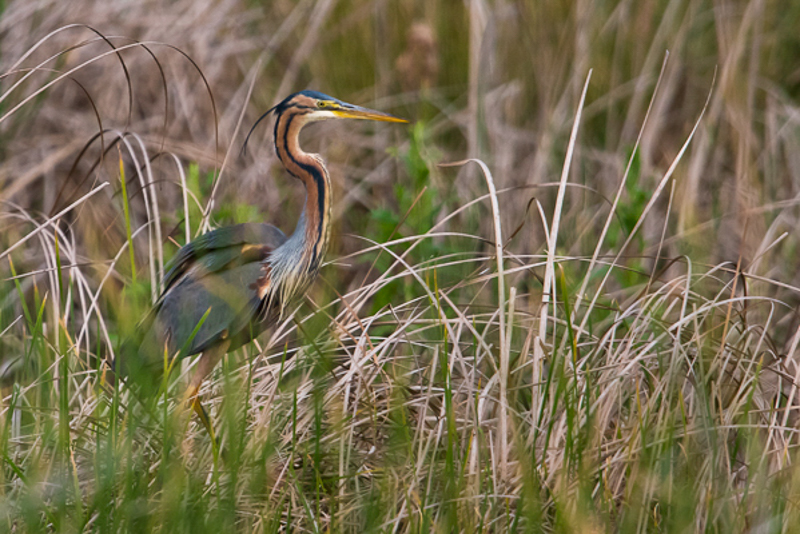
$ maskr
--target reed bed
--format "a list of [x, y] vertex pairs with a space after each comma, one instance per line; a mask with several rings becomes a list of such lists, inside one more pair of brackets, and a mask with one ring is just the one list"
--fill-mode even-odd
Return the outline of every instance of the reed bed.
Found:
[[[791, 532], [798, 521], [798, 410], [800, 398], [797, 244], [798, 82], [791, 8], [772, 2], [565, 3], [313, 1], [263, 3], [237, 1], [115, 2], [38, 0], [1, 4], [0, 27], [0, 529], [11, 532], [211, 531], [278, 532], [686, 532]], [[201, 392], [221, 438], [219, 457], [201, 424], [180, 402], [191, 361], [183, 362], [146, 397], [108, 377], [108, 366], [157, 295], [164, 268], [178, 247], [211, 228], [244, 221], [266, 221], [291, 232], [303, 194], [283, 173], [271, 148], [270, 128], [257, 129], [245, 155], [240, 153], [244, 134], [261, 113], [287, 94], [307, 87], [412, 119], [407, 131], [352, 123], [310, 128], [303, 145], [326, 156], [335, 184], [335, 245], [318, 283], [268, 333], [226, 357]]]

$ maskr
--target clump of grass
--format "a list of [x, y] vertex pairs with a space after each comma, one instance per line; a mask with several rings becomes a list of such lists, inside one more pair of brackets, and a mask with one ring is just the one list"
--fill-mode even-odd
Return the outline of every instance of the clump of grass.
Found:
[[[774, 258], [789, 259], [793, 203], [763, 205], [776, 216], [764, 229], [752, 209], [736, 253], [722, 262], [697, 235], [726, 217], [694, 225], [702, 211], [701, 190], [683, 184], [723, 151], [708, 130], [728, 112], [760, 109], [755, 101], [725, 106], [740, 53], [730, 52], [717, 86], [685, 89], [697, 106], [691, 119], [670, 131], [665, 118], [680, 84], [672, 58], [657, 72], [661, 38], [653, 40], [623, 113], [614, 92], [625, 62], [572, 75], [539, 54], [537, 76], [578, 90], [539, 95], [542, 130], [500, 120], [509, 103], [541, 86], [499, 86], [487, 95], [480, 53], [500, 53], [517, 26], [488, 46], [481, 31], [470, 32], [472, 83], [462, 102], [430, 87], [411, 98], [424, 99], [425, 114], [442, 107], [387, 156], [382, 149], [395, 143], [382, 132], [350, 134], [346, 160], [337, 141], [320, 141], [335, 173], [361, 177], [362, 183], [344, 185], [337, 211], [343, 228], [361, 227], [355, 238], [340, 231], [338, 264], [327, 266], [315, 290], [266, 336], [226, 357], [202, 392], [217, 427], [222, 455], [217, 459], [208, 435], [180, 402], [188, 361], [146, 399], [107, 381], [103, 361], [112, 356], [156, 295], [164, 263], [179, 245], [213, 224], [261, 218], [224, 189], [233, 182], [247, 190], [258, 165], [234, 178], [236, 133], [250, 95], [265, 101], [294, 88], [327, 20], [355, 25], [323, 1], [311, 10], [317, 34], [308, 32], [285, 77], [268, 84], [277, 94], [255, 91], [255, 73], [237, 72], [238, 85], [218, 91], [226, 70], [159, 44], [99, 37], [85, 29], [67, 28], [46, 39], [36, 53], [3, 75], [7, 89], [31, 72], [29, 79], [3, 95], [2, 134], [34, 130], [59, 108], [82, 118], [85, 130], [47, 167], [2, 185], [0, 344], [3, 385], [0, 408], [0, 521], [8, 530], [375, 531], [383, 532], [540, 530], [579, 531], [789, 530], [795, 522], [798, 379], [794, 278]], [[664, 25], [686, 33], [695, 26], [696, 7], [668, 3]], [[436, 165], [464, 148], [485, 158], [458, 168]], [[91, 112], [60, 103], [74, 78]], [[469, 11], [473, 30], [502, 23], [501, 14]], [[522, 169], [539, 179], [556, 169], [562, 179], [533, 190]], [[113, 64], [102, 78], [106, 90], [86, 84], [93, 66]], [[278, 207], [291, 192], [272, 188], [257, 200]], [[573, 51], [589, 66], [595, 57], [581, 36]], [[364, 42], [342, 43], [333, 27], [324, 54]], [[103, 103], [130, 94], [132, 105], [117, 114]], [[51, 186], [75, 185], [42, 201], [36, 195]], [[466, 128], [465, 143], [455, 138], [447, 117]], [[458, 78], [453, 60], [442, 64], [443, 79]], [[588, 17], [575, 23], [604, 39]], [[283, 19], [290, 34], [300, 11]], [[599, 168], [599, 184], [582, 179]], [[653, 156], [662, 139], [670, 149]], [[191, 143], [185, 132], [204, 131]], [[532, 138], [538, 149], [524, 157]], [[781, 127], [771, 132], [787, 143]]]

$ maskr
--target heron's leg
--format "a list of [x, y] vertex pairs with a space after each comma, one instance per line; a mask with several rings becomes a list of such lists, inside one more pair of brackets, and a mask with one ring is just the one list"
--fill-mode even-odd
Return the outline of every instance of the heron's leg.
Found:
[[195, 411], [214, 442], [216, 439], [213, 426], [207, 413], [201, 403], [199, 393], [200, 388], [203, 382], [215, 367], [220, 360], [227, 352], [230, 345], [230, 340], [224, 340], [204, 351], [198, 362], [190, 383], [187, 394], [190, 403], [194, 411]]

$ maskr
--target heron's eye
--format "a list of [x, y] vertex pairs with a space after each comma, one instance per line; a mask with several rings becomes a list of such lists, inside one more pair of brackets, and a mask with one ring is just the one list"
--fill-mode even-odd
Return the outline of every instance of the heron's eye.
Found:
[[319, 108], [323, 108], [328, 107], [328, 102], [323, 101], [319, 101], [317, 104]]

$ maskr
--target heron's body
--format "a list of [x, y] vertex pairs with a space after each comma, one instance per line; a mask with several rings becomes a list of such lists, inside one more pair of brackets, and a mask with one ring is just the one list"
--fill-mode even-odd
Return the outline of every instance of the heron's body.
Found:
[[153, 323], [139, 351], [141, 356], [163, 357], [164, 344], [169, 355], [181, 354], [187, 356], [205, 351], [220, 341], [229, 340], [228, 350], [234, 350], [258, 335], [273, 317], [281, 303], [275, 299], [269, 300], [266, 295], [270, 285], [271, 262], [277, 250], [289, 240], [278, 228], [268, 224], [248, 223], [219, 229], [207, 233], [180, 249], [164, 279], [163, 292], [154, 309], [155, 315]]
[[[181, 248], [171, 263], [163, 282], [162, 293], [150, 315], [138, 354], [138, 365], [163, 363], [164, 355], [186, 357], [202, 353], [190, 387], [195, 400], [199, 386], [224, 354], [249, 342], [275, 321], [285, 306], [304, 292], [317, 275], [325, 253], [330, 233], [330, 179], [321, 156], [304, 152], [299, 145], [299, 131], [310, 122], [339, 118], [355, 118], [394, 122], [406, 122], [393, 116], [344, 103], [320, 93], [305, 91], [290, 96], [264, 115], [275, 112], [275, 149], [280, 160], [289, 173], [303, 182], [306, 190], [305, 204], [294, 232], [288, 238], [277, 228], [268, 224], [250, 223], [221, 228], [207, 233]], [[203, 418], [200, 405], [196, 402], [195, 407]]]

